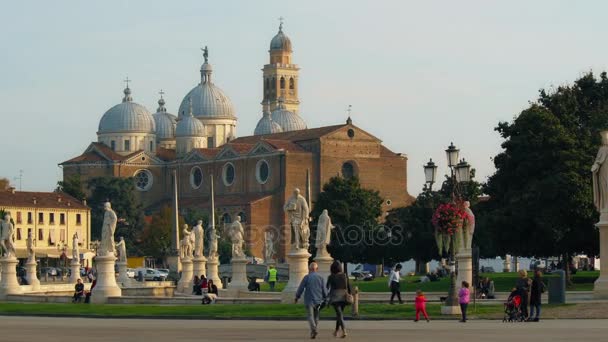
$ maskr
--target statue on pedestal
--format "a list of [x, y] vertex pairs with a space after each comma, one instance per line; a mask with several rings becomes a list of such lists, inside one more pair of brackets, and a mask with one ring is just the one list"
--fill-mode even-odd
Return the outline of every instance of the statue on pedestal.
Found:
[[193, 254], [193, 237], [190, 231], [188, 231], [188, 225], [184, 223], [183, 236], [183, 237], [180, 244], [180, 257], [183, 259], [188, 258], [192, 258]]
[[244, 230], [241, 223], [241, 217], [237, 215], [236, 220], [230, 225], [229, 235], [231, 239], [232, 245], [232, 258], [241, 258], [246, 257], [243, 250], [244, 236]]
[[331, 231], [335, 226], [332, 225], [331, 220], [326, 209], [324, 209], [319, 217], [317, 227], [315, 246], [317, 250], [316, 257], [322, 256], [326, 256], [328, 254], [326, 248], [330, 243], [331, 235]]
[[29, 229], [28, 234], [26, 241], [27, 257], [27, 261], [28, 263], [35, 262], [34, 242], [33, 235], [31, 229], [30, 231]]
[[204, 230], [202, 226], [203, 221], [202, 220], [198, 220], [197, 225], [192, 228], [192, 232], [194, 235], [194, 256], [198, 258], [199, 257], [203, 257], [204, 239]]
[[270, 231], [266, 231], [265, 234], [265, 249], [264, 253], [265, 259], [265, 263], [267, 264], [272, 262], [275, 253], [274, 244], [274, 234]]
[[97, 254], [101, 256], [115, 255], [115, 248], [114, 235], [116, 227], [117, 222], [117, 218], [116, 213], [112, 210], [110, 202], [106, 202], [104, 205], [105, 212], [102, 227], [102, 236], [99, 247], [97, 250]]
[[290, 197], [284, 206], [284, 210], [288, 216], [291, 229], [291, 246], [292, 250], [303, 249], [307, 250], [309, 246], [310, 229], [309, 228], [309, 208], [305, 198], [300, 195], [300, 189], [295, 188], [292, 197]]
[[117, 257], [119, 262], [127, 262], [126, 244], [124, 240], [124, 237], [121, 236], [119, 242], [115, 245], [117, 253]]
[[593, 183], [593, 193], [594, 203], [597, 209], [600, 213], [604, 213], [608, 212], [608, 162], [607, 164], [608, 156], [608, 131], [602, 131], [600, 134], [602, 138], [602, 144], [599, 149], [594, 163], [591, 168]]
[[219, 236], [216, 231], [215, 227], [211, 227], [210, 234], [209, 248], [208, 257], [212, 259], [217, 257], [219, 256], [218, 249], [218, 242]]
[[466, 250], [470, 250], [475, 229], [475, 216], [470, 207], [470, 202], [465, 200], [464, 205], [464, 210], [467, 214], [467, 218], [463, 221], [462, 240], [462, 247]]
[[72, 243], [72, 258], [73, 262], [78, 262], [80, 261], [79, 256], [79, 249], [78, 245], [79, 239], [77, 233], [75, 233], [73, 234]]
[[13, 243], [14, 226], [11, 220], [10, 213], [6, 213], [3, 220], [0, 221], [0, 246], [2, 250], [2, 256], [9, 258], [10, 257], [15, 257], [15, 249]]

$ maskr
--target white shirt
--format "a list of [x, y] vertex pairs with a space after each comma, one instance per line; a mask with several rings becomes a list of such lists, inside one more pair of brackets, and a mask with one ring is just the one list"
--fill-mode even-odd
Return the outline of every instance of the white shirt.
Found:
[[390, 275], [389, 280], [389, 284], [394, 281], [397, 282], [401, 281], [400, 280], [400, 271], [394, 270], [393, 270]]

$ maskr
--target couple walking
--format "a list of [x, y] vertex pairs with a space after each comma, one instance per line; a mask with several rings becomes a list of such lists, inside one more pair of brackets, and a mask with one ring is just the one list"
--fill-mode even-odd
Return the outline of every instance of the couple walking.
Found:
[[331, 272], [326, 283], [322, 276], [317, 273], [318, 267], [317, 263], [313, 262], [309, 265], [309, 274], [303, 278], [296, 293], [295, 302], [297, 302], [303, 293], [309, 323], [311, 332], [310, 339], [315, 339], [318, 334], [318, 325], [320, 310], [328, 303], [333, 307], [336, 313], [336, 323], [333, 335], [336, 338], [341, 331], [340, 337], [344, 339], [347, 335], [345, 328], [343, 311], [346, 305], [352, 304], [352, 297], [348, 278], [342, 270], [341, 264], [336, 261], [332, 263], [330, 270]]

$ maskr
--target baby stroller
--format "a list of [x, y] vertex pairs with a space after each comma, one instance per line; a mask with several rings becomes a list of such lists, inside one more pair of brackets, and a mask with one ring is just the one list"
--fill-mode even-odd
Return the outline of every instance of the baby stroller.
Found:
[[522, 298], [518, 293], [512, 293], [509, 297], [506, 303], [504, 303], [504, 313], [503, 322], [523, 322], [525, 319], [521, 310]]

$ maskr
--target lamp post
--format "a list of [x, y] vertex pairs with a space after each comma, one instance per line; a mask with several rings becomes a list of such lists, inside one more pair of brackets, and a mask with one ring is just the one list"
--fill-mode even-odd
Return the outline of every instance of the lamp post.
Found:
[[[451, 195], [452, 202], [460, 202], [461, 198], [459, 187], [459, 183], [470, 181], [470, 166], [463, 158], [459, 163], [459, 154], [460, 150], [456, 148], [452, 142], [445, 151], [448, 166], [450, 169], [450, 179], [452, 184]], [[446, 299], [446, 309], [442, 309], [442, 313], [451, 314], [455, 313], [459, 310], [458, 306], [459, 302], [456, 290], [456, 250], [455, 239], [450, 237], [449, 254], [450, 280], [450, 286], [448, 291], [448, 295]], [[436, 181], [437, 165], [431, 160], [424, 166], [425, 180], [429, 185], [428, 190], [432, 191], [432, 186]]]

